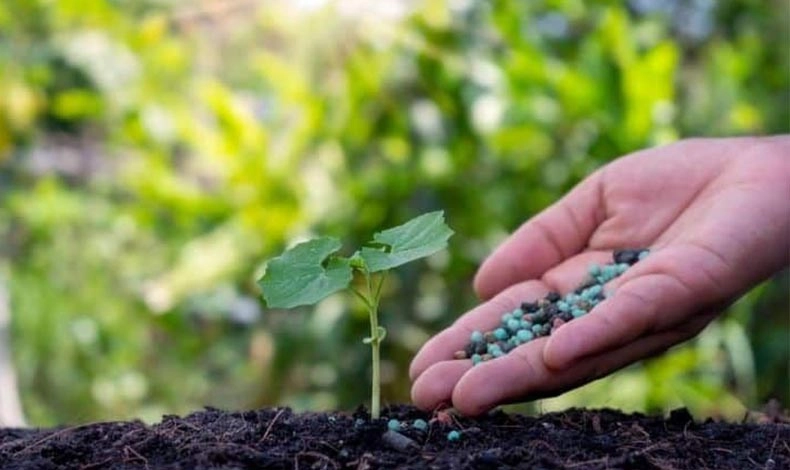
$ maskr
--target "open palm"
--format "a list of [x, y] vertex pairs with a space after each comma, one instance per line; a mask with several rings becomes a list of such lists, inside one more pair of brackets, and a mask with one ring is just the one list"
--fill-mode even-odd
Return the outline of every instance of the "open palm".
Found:
[[[601, 377], [638, 360], [656, 354], [697, 334], [726, 306], [751, 287], [788, 264], [790, 249], [790, 136], [766, 138], [692, 139], [622, 157], [594, 173], [558, 202], [524, 224], [483, 263], [475, 279], [475, 290], [485, 302], [460, 317], [454, 324], [429, 340], [415, 357], [410, 368], [413, 402], [426, 410], [448, 402], [465, 414], [476, 415], [502, 403], [554, 395]], [[589, 264], [609, 262], [614, 248], [650, 247], [652, 254], [606, 286], [612, 293], [588, 314], [563, 326], [549, 337], [540, 338], [514, 349], [511, 353], [473, 368], [470, 360], [452, 360], [453, 352], [464, 348], [473, 330], [488, 330], [498, 324], [501, 315], [526, 301], [540, 298], [549, 291], [570, 292], [584, 279]]]

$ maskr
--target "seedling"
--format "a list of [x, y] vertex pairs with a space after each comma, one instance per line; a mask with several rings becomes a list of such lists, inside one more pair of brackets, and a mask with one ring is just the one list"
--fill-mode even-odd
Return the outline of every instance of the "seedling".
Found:
[[[444, 249], [453, 231], [445, 224], [443, 210], [421, 215], [399, 226], [374, 234], [373, 239], [347, 258], [337, 254], [342, 245], [338, 239], [331, 237], [321, 237], [301, 243], [268, 262], [265, 272], [259, 282], [266, 304], [272, 308], [289, 308], [316, 303], [333, 293], [349, 287], [369, 311], [370, 335], [362, 341], [370, 345], [372, 357], [371, 415], [375, 420], [380, 414], [380, 344], [387, 332], [378, 322], [378, 309], [383, 285], [388, 271], [393, 268], [430, 255]], [[352, 283], [355, 274], [361, 278], [362, 290]]]

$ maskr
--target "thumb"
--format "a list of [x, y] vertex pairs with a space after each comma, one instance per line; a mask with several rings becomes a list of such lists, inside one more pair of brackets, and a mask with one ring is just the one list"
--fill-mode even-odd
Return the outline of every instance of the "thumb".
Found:
[[482, 264], [474, 279], [475, 290], [481, 298], [488, 299], [510, 286], [526, 280], [541, 278], [546, 271], [583, 250], [587, 246], [590, 236], [605, 218], [605, 205], [602, 200], [603, 168], [592, 174], [561, 199], [525, 223], [501, 244]]

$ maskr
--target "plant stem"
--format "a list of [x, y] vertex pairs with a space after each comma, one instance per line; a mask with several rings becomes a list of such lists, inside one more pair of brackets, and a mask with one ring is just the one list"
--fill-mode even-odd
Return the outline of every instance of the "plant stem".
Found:
[[371, 390], [371, 418], [378, 419], [380, 415], [380, 343], [381, 339], [379, 334], [378, 319], [378, 307], [381, 282], [375, 294], [373, 292], [371, 282], [370, 273], [366, 271], [365, 273], [368, 295], [369, 318], [370, 322], [371, 334], [372, 371]]
[[370, 327], [370, 337], [364, 341], [370, 343], [372, 359], [371, 400], [371, 417], [376, 420], [380, 415], [380, 344], [384, 337], [384, 330], [378, 326], [378, 307], [382, 288], [386, 274], [386, 271], [379, 276], [378, 283], [374, 291], [370, 273], [366, 270], [360, 270], [365, 277], [366, 287], [366, 292], [362, 292], [352, 286], [352, 292], [358, 297], [368, 310]]
[[369, 299], [357, 289], [352, 287], [352, 291], [357, 297], [365, 306], [368, 310], [369, 312], [371, 308], [371, 305]]

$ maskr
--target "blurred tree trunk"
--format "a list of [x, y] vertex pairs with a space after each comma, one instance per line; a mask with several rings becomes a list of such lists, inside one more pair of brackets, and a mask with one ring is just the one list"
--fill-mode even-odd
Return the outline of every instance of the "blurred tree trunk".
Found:
[[10, 301], [4, 280], [0, 273], [0, 426], [17, 427], [26, 426], [19, 398], [15, 372], [11, 355], [9, 327], [10, 327]]

